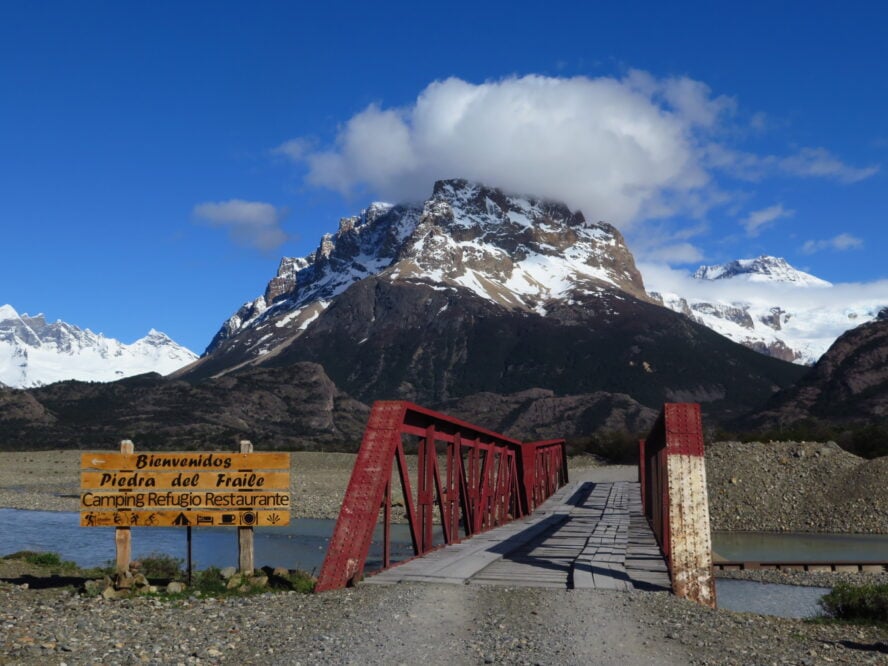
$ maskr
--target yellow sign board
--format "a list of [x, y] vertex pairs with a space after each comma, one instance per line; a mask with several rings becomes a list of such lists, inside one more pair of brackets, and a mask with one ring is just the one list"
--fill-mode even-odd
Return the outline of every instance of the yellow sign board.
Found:
[[261, 472], [243, 471], [189, 471], [174, 472], [136, 471], [81, 471], [81, 489], [92, 489], [110, 491], [135, 491], [161, 489], [199, 490], [287, 490], [289, 486], [289, 471], [265, 471]]
[[81, 454], [81, 469], [113, 470], [176, 471], [200, 470], [220, 472], [238, 470], [256, 470], [289, 469], [289, 454], [276, 452], [242, 453], [211, 452], [205, 453], [186, 452], [168, 453], [141, 453], [125, 454], [112, 452], [104, 453], [89, 452]]
[[158, 491], [119, 493], [103, 493], [86, 490], [81, 495], [81, 510], [104, 511], [115, 511], [123, 509], [168, 508], [183, 510], [199, 508], [205, 510], [290, 509], [290, 496], [288, 492], [269, 493], [211, 492], [202, 491], [198, 492]]
[[80, 516], [80, 526], [85, 527], [273, 527], [289, 525], [290, 515], [288, 511], [181, 511], [159, 510], [155, 511], [143, 510], [108, 512], [101, 512], [82, 510]]
[[90, 452], [81, 454], [81, 527], [110, 527], [229, 526], [246, 527], [287, 525], [290, 518], [289, 453], [233, 453], [219, 452], [143, 453]]

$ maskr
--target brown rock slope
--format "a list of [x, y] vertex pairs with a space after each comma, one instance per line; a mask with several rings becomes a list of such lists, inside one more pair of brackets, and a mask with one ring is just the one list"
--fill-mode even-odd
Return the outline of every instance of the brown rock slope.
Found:
[[843, 450], [835, 444], [784, 442], [758, 443], [718, 442], [706, 448], [706, 464], [712, 526], [716, 530], [861, 533], [888, 533], [888, 457], [865, 460]]
[[614, 432], [640, 433], [649, 430], [657, 416], [658, 412], [637, 402], [625, 394], [600, 392], [569, 396], [556, 396], [552, 390], [531, 389], [510, 395], [500, 395], [493, 393], [480, 393], [450, 402], [442, 406], [443, 410], [470, 422], [487, 424], [493, 430], [526, 441], [560, 438], [583, 437], [599, 430]]
[[875, 424], [888, 422], [888, 311], [883, 311], [878, 319], [848, 331], [839, 338], [801, 381], [775, 395], [764, 410], [753, 422], [756, 427], [784, 426], [806, 419], [834, 422]]

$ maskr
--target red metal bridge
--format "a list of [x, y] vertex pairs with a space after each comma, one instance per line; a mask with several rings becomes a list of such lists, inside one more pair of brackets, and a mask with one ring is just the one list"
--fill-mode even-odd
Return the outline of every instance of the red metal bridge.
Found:
[[[375, 527], [382, 521], [382, 572], [367, 581], [381, 583], [405, 580], [531, 584], [619, 589], [668, 587], [670, 573], [675, 591], [714, 606], [714, 589], [707, 588], [699, 571], [689, 578], [684, 568], [690, 557], [686, 552], [687, 539], [670, 531], [671, 525], [683, 524], [678, 515], [694, 521], [699, 518], [687, 500], [698, 506], [701, 498], [668, 484], [688, 443], [698, 441], [703, 449], [698, 405], [668, 405], [641, 450], [640, 479], [598, 477], [569, 484], [564, 440], [522, 442], [407, 402], [387, 401], [374, 404], [316, 589], [325, 592], [361, 581]], [[391, 555], [391, 528], [394, 510], [402, 511], [409, 527], [414, 559], [393, 563]], [[694, 463], [684, 482], [696, 479]]]

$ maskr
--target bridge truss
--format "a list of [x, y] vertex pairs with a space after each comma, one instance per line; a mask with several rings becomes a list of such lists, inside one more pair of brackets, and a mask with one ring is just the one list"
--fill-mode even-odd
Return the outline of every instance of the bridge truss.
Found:
[[[373, 405], [357, 458], [316, 588], [319, 592], [343, 587], [357, 581], [363, 574], [374, 530], [381, 519], [383, 527], [382, 569], [391, 567], [391, 532], [394, 482], [399, 482], [404, 511], [409, 526], [414, 556], [419, 556], [526, 515], [568, 481], [567, 463], [564, 439], [524, 443], [404, 401], [378, 401]], [[418, 453], [415, 472], [406, 455], [414, 450]]]

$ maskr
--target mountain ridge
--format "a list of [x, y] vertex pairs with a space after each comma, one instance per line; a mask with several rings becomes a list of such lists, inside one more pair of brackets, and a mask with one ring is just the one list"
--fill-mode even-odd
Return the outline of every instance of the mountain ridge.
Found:
[[232, 337], [241, 336], [244, 362], [251, 363], [298, 338], [334, 298], [356, 281], [375, 276], [394, 281], [435, 283], [440, 287], [463, 287], [507, 309], [545, 313], [546, 302], [569, 302], [574, 294], [616, 288], [643, 300], [650, 300], [633, 257], [619, 231], [605, 222], [591, 223], [561, 203], [517, 195], [506, 195], [500, 190], [459, 179], [436, 182], [432, 195], [421, 207], [375, 203], [354, 217], [341, 218], [336, 233], [323, 235], [316, 251], [303, 258], [282, 258], [277, 274], [269, 283], [264, 294], [243, 305], [220, 327], [203, 356], [220, 351]]
[[9, 304], [0, 306], [0, 382], [14, 388], [32, 387], [72, 379], [88, 381], [110, 381], [151, 371], [167, 374], [199, 358], [194, 353], [177, 343], [163, 333], [152, 328], [146, 336], [128, 344], [59, 320], [49, 323], [43, 314], [32, 316], [19, 313]]
[[773, 396], [763, 410], [751, 420], [755, 427], [785, 427], [801, 421], [826, 421], [836, 424], [865, 424], [888, 423], [888, 309], [883, 309], [875, 319], [848, 331], [838, 338], [829, 349], [800, 381]]
[[790, 265], [784, 258], [767, 255], [760, 255], [759, 257], [748, 259], [736, 259], [723, 264], [707, 265], [700, 266], [692, 275], [693, 279], [704, 280], [720, 280], [740, 277], [752, 282], [774, 282], [809, 287], [829, 287], [833, 284], [800, 270]]

